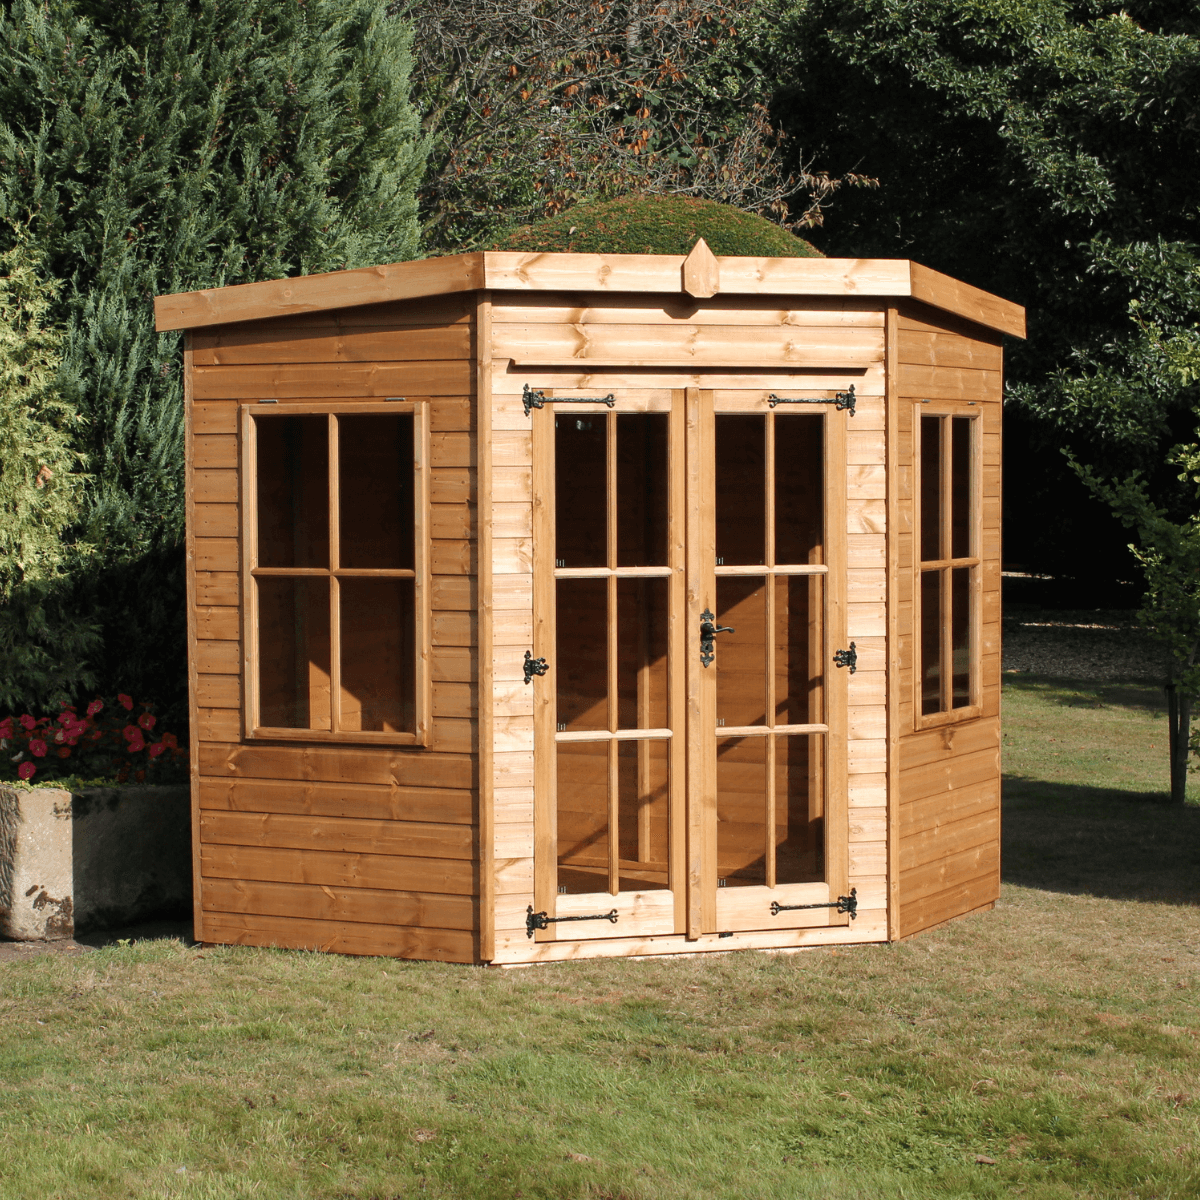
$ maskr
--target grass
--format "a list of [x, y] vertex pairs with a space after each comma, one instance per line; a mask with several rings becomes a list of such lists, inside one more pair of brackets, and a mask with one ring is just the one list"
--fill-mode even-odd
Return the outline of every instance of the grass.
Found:
[[576, 963], [507, 972], [248, 949], [199, 949], [174, 941], [141, 942], [74, 957], [46, 955], [0, 966], [0, 1197], [316, 1197], [345, 1200], [445, 1197], [656, 1200], [660, 1198], [1197, 1197], [1200, 1186], [1200, 808], [1172, 809], [1145, 794], [1163, 785], [1151, 734], [1163, 728], [1148, 690], [1072, 687], [1024, 678], [1006, 687], [1006, 885], [997, 909], [900, 944], [790, 955], [744, 954], [667, 961]]

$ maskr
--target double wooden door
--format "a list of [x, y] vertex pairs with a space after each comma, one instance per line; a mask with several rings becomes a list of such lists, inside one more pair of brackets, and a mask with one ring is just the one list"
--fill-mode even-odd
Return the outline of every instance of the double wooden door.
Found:
[[849, 917], [828, 906], [846, 891], [845, 696], [847, 671], [834, 666], [835, 651], [847, 649], [842, 630], [844, 453], [846, 414], [814, 397], [693, 388], [664, 390], [592, 387], [575, 395], [545, 390], [532, 407], [534, 471], [534, 658], [545, 659], [545, 675], [534, 678], [536, 734], [535, 900], [531, 932], [541, 940], [769, 931], [846, 922]]

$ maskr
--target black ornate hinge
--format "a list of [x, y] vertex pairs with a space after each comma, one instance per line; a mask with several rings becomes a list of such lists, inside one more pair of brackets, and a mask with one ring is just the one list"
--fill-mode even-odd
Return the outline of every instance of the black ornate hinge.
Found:
[[782, 911], [808, 909], [833, 908], [840, 914], [848, 913], [852, 920], [856, 918], [857, 910], [856, 888], [851, 888], [849, 896], [839, 896], [836, 902], [809, 904], [786, 905], [773, 901], [770, 907], [771, 916], [775, 916]]
[[812, 398], [786, 398], [777, 396], [773, 394], [768, 397], [768, 406], [773, 409], [779, 404], [827, 404], [832, 402], [837, 410], [848, 410], [851, 416], [855, 416], [856, 406], [855, 386], [851, 385], [848, 391], [836, 393], [832, 401]]
[[715, 634], [719, 632], [737, 632], [733, 627], [726, 627], [715, 624], [715, 616], [707, 607], [701, 615], [700, 640], [702, 665], [706, 667], [714, 661], [715, 655], [714, 646]]
[[604, 397], [546, 397], [544, 391], [531, 389], [527, 383], [523, 388], [522, 399], [524, 412], [527, 417], [533, 408], [541, 409], [548, 403], [603, 403], [610, 409], [615, 407], [616, 401], [613, 392]]
[[526, 929], [528, 938], [532, 938], [536, 930], [544, 930], [552, 923], [572, 922], [598, 920], [607, 920], [615, 925], [618, 920], [618, 912], [616, 908], [605, 914], [553, 917], [549, 917], [545, 911], [535, 913], [531, 904], [527, 909]]
[[527, 650], [524, 657], [523, 667], [525, 684], [529, 684], [534, 676], [544, 676], [550, 669], [545, 657], [533, 658], [531, 652]]
[[852, 640], [848, 650], [839, 650], [834, 652], [833, 661], [837, 667], [849, 667], [849, 673], [853, 675], [856, 671], [857, 655], [855, 643]]

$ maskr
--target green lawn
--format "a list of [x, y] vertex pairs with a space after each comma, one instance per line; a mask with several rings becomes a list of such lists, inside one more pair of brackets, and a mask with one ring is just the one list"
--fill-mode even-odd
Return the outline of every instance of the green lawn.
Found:
[[1069, 687], [1023, 677], [1006, 686], [1005, 890], [998, 909], [898, 945], [787, 955], [744, 953], [670, 961], [579, 963], [503, 971], [241, 949], [202, 950], [164, 941], [0, 965], [0, 1197], [96, 1197], [546, 1198], [999, 1197], [1198, 1197], [1200, 1184], [1200, 807], [1174, 811], [1144, 794], [1163, 787], [1162, 721], [1150, 689]]

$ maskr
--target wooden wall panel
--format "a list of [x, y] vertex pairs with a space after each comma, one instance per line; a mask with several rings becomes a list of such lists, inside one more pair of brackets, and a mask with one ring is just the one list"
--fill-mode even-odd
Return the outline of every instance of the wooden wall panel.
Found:
[[[205, 940], [461, 961], [477, 961], [479, 951], [477, 753], [476, 482], [471, 348], [473, 299], [457, 296], [215, 327], [195, 333], [192, 351], [190, 565], [197, 826], [198, 925]], [[393, 395], [429, 400], [430, 439], [432, 662], [432, 741], [429, 748], [312, 744], [246, 739], [243, 732], [239, 406], [248, 399], [372, 399]]]
[[[995, 902], [999, 891], [1000, 783], [999, 676], [1000, 632], [1000, 482], [1002, 371], [1000, 338], [995, 333], [920, 305], [905, 304], [898, 311], [893, 335], [898, 363], [894, 400], [893, 510], [899, 527], [894, 550], [896, 567], [895, 680], [891, 713], [899, 734], [896, 774], [899, 795], [896, 809], [899, 909], [895, 935], [906, 936]], [[981, 620], [977, 630], [982, 704], [980, 716], [918, 731], [915, 705], [916, 673], [913, 591], [916, 520], [913, 475], [916, 418], [924, 401], [966, 401], [963, 413], [978, 412], [981, 427]]]

